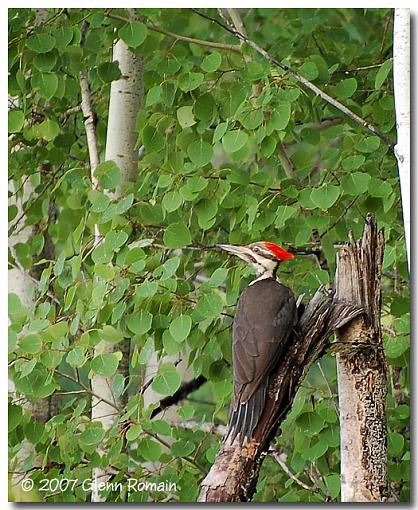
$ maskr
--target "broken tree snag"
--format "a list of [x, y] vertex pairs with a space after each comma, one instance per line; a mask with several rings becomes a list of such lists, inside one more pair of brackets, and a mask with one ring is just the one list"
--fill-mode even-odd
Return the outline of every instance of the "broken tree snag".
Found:
[[386, 501], [388, 493], [387, 478], [387, 441], [385, 408], [386, 390], [386, 363], [383, 347], [380, 323], [381, 305], [381, 271], [384, 248], [384, 239], [383, 230], [377, 231], [377, 226], [373, 217], [368, 214], [362, 239], [356, 242], [350, 235], [350, 243], [339, 251], [337, 259], [336, 289], [335, 300], [342, 305], [353, 305], [363, 308], [364, 312], [337, 331], [338, 346], [337, 365], [340, 416], [341, 453], [341, 494], [342, 502]]
[[254, 437], [242, 446], [235, 441], [233, 445], [224, 442], [210, 471], [202, 483], [198, 502], [238, 502], [250, 501], [255, 491], [260, 467], [272, 441], [278, 433], [279, 426], [283, 421], [290, 409], [297, 391], [303, 379], [310, 367], [322, 354], [327, 345], [327, 340], [331, 331], [343, 325], [357, 316], [360, 311], [357, 307], [341, 305], [334, 306], [332, 292], [321, 287], [308, 304], [278, 364], [270, 378], [264, 412], [254, 432]]

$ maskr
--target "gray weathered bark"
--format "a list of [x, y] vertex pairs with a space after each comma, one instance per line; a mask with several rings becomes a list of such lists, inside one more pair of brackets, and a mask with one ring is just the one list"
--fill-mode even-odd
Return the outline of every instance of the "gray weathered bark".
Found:
[[341, 448], [341, 497], [343, 502], [362, 502], [385, 501], [387, 497], [387, 453], [385, 402], [387, 392], [386, 381], [386, 365], [380, 325], [381, 301], [380, 281], [384, 247], [384, 237], [382, 229], [378, 233], [375, 221], [368, 215], [362, 239], [357, 242], [351, 238], [349, 243], [338, 252], [336, 282], [336, 300], [342, 304], [358, 306], [364, 309], [364, 313], [337, 331], [337, 338], [341, 346], [337, 355], [337, 366], [339, 397]]

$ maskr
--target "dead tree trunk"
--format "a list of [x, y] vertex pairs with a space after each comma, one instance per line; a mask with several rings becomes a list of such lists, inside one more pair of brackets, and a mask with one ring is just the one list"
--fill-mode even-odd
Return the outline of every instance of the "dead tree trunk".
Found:
[[[327, 340], [333, 330], [348, 331], [348, 326], [364, 320], [358, 316], [373, 306], [380, 312], [380, 295], [373, 294], [373, 300], [369, 301], [362, 300], [342, 299], [341, 293], [337, 295], [321, 287], [310, 301], [298, 324], [297, 331], [290, 340], [285, 353], [271, 377], [267, 395], [265, 410], [251, 440], [244, 445], [224, 443], [223, 444], [211, 469], [202, 483], [198, 502], [229, 502], [250, 501], [255, 491], [259, 470], [270, 444], [275, 437], [281, 424], [289, 411], [299, 386], [310, 367], [322, 354], [327, 346]], [[364, 266], [362, 273], [372, 275], [374, 283], [380, 280], [380, 266], [372, 263], [372, 259], [361, 257], [361, 262]], [[371, 226], [376, 224], [368, 217], [361, 247], [369, 244], [369, 253], [373, 253], [377, 243], [373, 239]], [[379, 316], [375, 314], [373, 325], [378, 323]], [[340, 273], [339, 289], [341, 289], [341, 279], [344, 275]], [[355, 276], [360, 280], [361, 272]], [[369, 451], [372, 457], [375, 452]], [[353, 279], [351, 274], [348, 278]]]
[[380, 281], [384, 247], [384, 237], [382, 229], [378, 232], [374, 219], [368, 215], [362, 239], [356, 242], [351, 238], [349, 243], [338, 252], [335, 297], [338, 303], [362, 307], [365, 312], [337, 331], [337, 337], [340, 344], [337, 355], [337, 366], [339, 397], [341, 448], [341, 497], [343, 502], [360, 502], [385, 501], [388, 495], [387, 476], [387, 453], [385, 403], [387, 390], [386, 383], [386, 365], [380, 325], [381, 303]]

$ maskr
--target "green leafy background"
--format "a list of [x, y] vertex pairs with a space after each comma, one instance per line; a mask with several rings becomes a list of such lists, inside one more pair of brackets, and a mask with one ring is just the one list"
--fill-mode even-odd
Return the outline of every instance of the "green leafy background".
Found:
[[[29, 179], [35, 189], [24, 201], [25, 216], [20, 219], [16, 205], [9, 205], [10, 235], [15, 236], [25, 224], [34, 230], [28, 243], [17, 243], [9, 253], [9, 268], [21, 266], [38, 280], [32, 286], [33, 306], [25, 307], [14, 293], [9, 298], [9, 340], [10, 374], [19, 398], [9, 406], [9, 451], [11, 471], [24, 441], [34, 444], [34, 453], [24, 459], [22, 470], [35, 480], [65, 476], [82, 480], [91, 476], [92, 467], [112, 466], [116, 482], [130, 476], [151, 481], [174, 481], [178, 492], [106, 493], [107, 501], [194, 501], [204, 472], [211, 468], [221, 437], [167, 422], [163, 413], [151, 421], [152, 407], [144, 407], [142, 392], [146, 364], [156, 352], [159, 367], [151, 386], [162, 397], [173, 394], [183, 381], [176, 362], [184, 360], [191, 378], [202, 374], [209, 380], [176, 410], [180, 421], [226, 423], [231, 395], [231, 323], [240, 289], [254, 276], [238, 262], [199, 247], [222, 242], [242, 244], [263, 239], [307, 251], [321, 244], [323, 256], [301, 255], [283, 265], [281, 279], [307, 300], [321, 283], [333, 283], [336, 247], [348, 239], [349, 229], [359, 238], [367, 212], [373, 212], [385, 231], [386, 249], [383, 265], [383, 325], [385, 349], [389, 364], [387, 398], [389, 475], [392, 490], [405, 502], [409, 497], [409, 298], [404, 235], [397, 168], [392, 150], [383, 142], [301, 86], [293, 77], [272, 66], [244, 45], [243, 51], [252, 57], [247, 62], [241, 53], [179, 41], [151, 29], [151, 25], [185, 36], [226, 44], [238, 44], [236, 38], [187, 9], [137, 9], [144, 22], [130, 23], [110, 16], [129, 17], [125, 10], [50, 9], [48, 21], [35, 28], [32, 9], [9, 9], [9, 95], [16, 100], [9, 112], [10, 176], [17, 198], [23, 198], [23, 183]], [[396, 138], [392, 76], [392, 11], [388, 9], [253, 9], [242, 14], [248, 34], [261, 46], [372, 124], [392, 140]], [[316, 492], [301, 488], [269, 455], [263, 463], [254, 500], [259, 501], [339, 501], [339, 433], [335, 357], [328, 353], [311, 369], [275, 444], [293, 473]], [[143, 147], [136, 182], [122, 182], [120, 169], [112, 162], [101, 163], [95, 172], [100, 188], [92, 190], [88, 164], [89, 159], [82, 114], [66, 112], [80, 104], [79, 74], [83, 66], [88, 67], [100, 152], [104, 160], [110, 83], [121, 76], [118, 66], [111, 61], [111, 48], [117, 33], [134, 52], [144, 56], [144, 107], [137, 117], [138, 148]], [[90, 420], [90, 395], [68, 378], [77, 378], [87, 389], [93, 373], [111, 377], [113, 395], [128, 397], [127, 405], [108, 432]], [[34, 403], [53, 395], [57, 410], [45, 425], [38, 423], [24, 407], [24, 400]], [[26, 493], [26, 501], [85, 501], [90, 496], [79, 487], [56, 494]], [[126, 381], [119, 372], [121, 356], [117, 345], [126, 338], [131, 342], [130, 376]], [[298, 178], [289, 180], [279, 158], [279, 142], [283, 143]], [[93, 348], [101, 339], [116, 346], [115, 352], [94, 356]], [[83, 19], [91, 23], [83, 49], [79, 46]], [[121, 185], [123, 198], [112, 200], [105, 194]], [[93, 248], [94, 224], [98, 224], [103, 241]], [[44, 256], [47, 243], [55, 248], [53, 261]], [[17, 487], [11, 488], [11, 499], [23, 498]], [[157, 472], [149, 471], [149, 463], [160, 463]]]

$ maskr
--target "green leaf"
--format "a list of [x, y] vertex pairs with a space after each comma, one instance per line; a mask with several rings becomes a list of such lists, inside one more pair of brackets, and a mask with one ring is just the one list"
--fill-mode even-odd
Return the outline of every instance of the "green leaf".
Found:
[[56, 74], [51, 73], [47, 72], [41, 73], [40, 72], [33, 75], [31, 79], [32, 88], [44, 98], [49, 101], [53, 97], [56, 92], [58, 88], [58, 78]]
[[221, 140], [225, 133], [228, 127], [228, 122], [222, 122], [216, 126], [213, 136], [213, 140], [212, 143], [214, 144]]
[[291, 106], [290, 102], [280, 102], [274, 109], [271, 114], [270, 122], [272, 126], [275, 130], [281, 131], [285, 129], [289, 123], [291, 112]]
[[114, 377], [112, 381], [112, 393], [115, 398], [119, 398], [123, 393], [125, 388], [125, 378], [123, 374], [117, 373]]
[[258, 109], [245, 112], [240, 115], [239, 119], [243, 127], [249, 130], [254, 130], [261, 125], [264, 119], [264, 111], [260, 108]]
[[164, 349], [167, 355], [171, 356], [172, 355], [177, 354], [181, 351], [182, 345], [180, 341], [180, 343], [176, 341], [170, 333], [169, 330], [165, 330], [163, 333], [162, 337], [162, 341]]
[[196, 310], [199, 314], [207, 319], [211, 318], [213, 319], [219, 317], [223, 310], [223, 302], [219, 295], [213, 292], [208, 294], [203, 295], [198, 301], [196, 308]]
[[55, 52], [51, 52], [53, 53], [40, 54], [36, 55], [33, 61], [33, 65], [39, 70], [42, 72], [45, 71], [50, 71], [55, 67], [57, 60], [57, 56]]
[[99, 375], [107, 378], [113, 376], [118, 368], [119, 362], [119, 357], [117, 353], [106, 353], [96, 356], [91, 362], [91, 368], [93, 372]]
[[152, 462], [156, 462], [160, 458], [161, 454], [161, 447], [159, 443], [150, 439], [142, 439], [138, 446], [138, 450], [141, 455], [148, 461]]
[[68, 332], [68, 324], [65, 320], [57, 323], [50, 326], [42, 331], [42, 336], [44, 340], [48, 342], [53, 341], [66, 336]]
[[329, 475], [325, 475], [324, 478], [325, 484], [331, 497], [335, 499], [339, 496], [341, 483], [340, 480], [340, 475], [338, 474], [331, 474]]
[[303, 457], [304, 458], [308, 460], [313, 461], [319, 458], [323, 455], [325, 454], [328, 449], [328, 445], [327, 444], [320, 441], [317, 442], [317, 443], [301, 453]]
[[129, 23], [120, 28], [118, 32], [119, 37], [130, 47], [135, 49], [139, 47], [145, 40], [147, 36], [148, 30], [144, 24], [140, 23]]
[[323, 429], [325, 424], [323, 419], [318, 415], [311, 412], [307, 412], [300, 415], [296, 420], [296, 425], [307, 435], [311, 437], [316, 435]]
[[171, 450], [172, 454], [176, 457], [185, 457], [190, 455], [195, 451], [196, 447], [194, 443], [192, 441], [183, 439], [173, 443], [171, 446]]
[[389, 183], [378, 178], [372, 177], [369, 182], [368, 188], [369, 194], [373, 197], [379, 197], [384, 198], [388, 196], [392, 191], [392, 187]]
[[389, 456], [393, 456], [401, 454], [403, 452], [404, 442], [404, 438], [400, 433], [396, 432], [389, 432], [388, 437], [388, 454]]
[[153, 337], [149, 337], [146, 341], [139, 354], [138, 361], [140, 364], [144, 365], [148, 363], [155, 352], [154, 343]]
[[93, 189], [88, 191], [88, 198], [92, 205], [90, 208], [91, 212], [98, 212], [96, 213], [104, 212], [108, 207], [110, 202], [110, 198], [102, 192], [95, 189]]
[[391, 359], [395, 359], [399, 357], [406, 352], [407, 352], [410, 347], [410, 341], [408, 336], [398, 336], [393, 338], [386, 335], [384, 335], [384, 346], [385, 352], [387, 357]]
[[133, 441], [137, 439], [142, 430], [142, 426], [139, 424], [135, 424], [130, 427], [126, 434], [126, 440], [129, 442]]
[[191, 329], [192, 323], [191, 317], [188, 315], [184, 315], [182, 314], [174, 319], [169, 328], [170, 333], [174, 339], [178, 342], [180, 342], [187, 338], [189, 334]]
[[62, 51], [66, 48], [73, 38], [73, 31], [70, 26], [66, 26], [64, 25], [54, 29], [54, 35], [56, 42], [56, 46], [58, 50]]
[[101, 187], [105, 189], [113, 190], [119, 185], [122, 178], [121, 171], [116, 162], [112, 160], [109, 160], [98, 164], [95, 170], [94, 174], [97, 178]]
[[193, 106], [183, 106], [177, 109], [177, 118], [180, 124], [183, 129], [194, 125], [196, 122], [194, 118], [193, 110]]
[[184, 92], [189, 92], [196, 89], [200, 86], [204, 79], [204, 74], [200, 73], [188, 72], [180, 75], [178, 82], [179, 88]]
[[196, 118], [200, 120], [207, 121], [211, 121], [212, 118], [216, 109], [216, 104], [213, 96], [210, 92], [199, 96], [196, 101], [193, 108]]
[[23, 126], [24, 122], [24, 115], [23, 111], [15, 109], [14, 110], [10, 110], [8, 113], [8, 132], [11, 133], [15, 133], [20, 132]]
[[346, 194], [355, 196], [360, 195], [367, 192], [369, 182], [371, 178], [369, 174], [364, 173], [360, 172], [354, 172], [343, 176], [341, 180], [341, 186], [343, 190]]
[[261, 144], [261, 151], [262, 155], [266, 158], [270, 158], [273, 154], [275, 150], [277, 145], [277, 141], [275, 137], [271, 136], [266, 136], [263, 140]]
[[313, 62], [305, 62], [300, 68], [299, 73], [308, 80], [312, 81], [316, 79], [319, 75], [319, 73], [317, 65]]
[[181, 206], [182, 202], [182, 198], [178, 191], [171, 191], [163, 195], [162, 205], [167, 212], [172, 212], [176, 210]]
[[58, 123], [51, 119], [47, 119], [42, 122], [34, 127], [34, 133], [38, 138], [42, 138], [47, 141], [51, 141], [55, 139], [59, 135], [60, 131], [60, 127]]
[[54, 37], [46, 33], [39, 33], [29, 37], [26, 42], [26, 46], [33, 51], [37, 53], [46, 53], [51, 51], [54, 47], [56, 42]]
[[233, 153], [237, 151], [243, 147], [246, 143], [248, 139], [248, 134], [238, 129], [236, 130], [229, 131], [223, 136], [222, 143], [224, 148], [227, 153]]
[[100, 332], [102, 339], [112, 344], [114, 344], [118, 343], [123, 340], [123, 335], [111, 325], [105, 325]]
[[142, 140], [144, 145], [147, 152], [158, 152], [164, 147], [165, 143], [165, 139], [161, 134], [155, 127], [147, 125], [144, 128], [142, 132]]
[[346, 99], [350, 97], [354, 94], [357, 89], [357, 80], [354, 78], [347, 78], [349, 79], [341, 80], [335, 87], [335, 92], [336, 96], [340, 99]]
[[17, 313], [21, 310], [22, 306], [21, 300], [20, 299], [18, 295], [14, 293], [9, 293], [8, 296], [8, 309], [9, 315], [13, 315]]
[[213, 150], [212, 146], [208, 143], [201, 139], [193, 142], [187, 147], [187, 152], [192, 162], [199, 167], [203, 167], [211, 161], [213, 154]]
[[79, 441], [81, 446], [95, 446], [102, 442], [105, 436], [105, 432], [102, 427], [101, 423], [97, 423], [87, 425], [87, 428], [80, 434]]
[[210, 73], [216, 71], [220, 66], [222, 62], [222, 58], [219, 52], [214, 51], [209, 55], [206, 56], [202, 62], [201, 67], [203, 70]]
[[161, 372], [159, 374], [154, 380], [152, 384], [152, 388], [158, 393], [162, 395], [173, 395], [181, 385], [181, 379], [180, 375], [172, 364], [168, 364], [161, 368]]
[[85, 348], [82, 346], [76, 346], [70, 351], [69, 352], [66, 357], [66, 361], [71, 367], [76, 368], [80, 368], [84, 365], [87, 360], [85, 353]]
[[135, 334], [142, 335], [149, 331], [151, 327], [153, 316], [151, 313], [145, 310], [139, 310], [139, 311], [127, 316], [126, 319], [126, 323], [129, 329]]
[[343, 169], [348, 171], [357, 169], [361, 166], [362, 166], [365, 161], [365, 156], [363, 155], [355, 155], [347, 157], [342, 161], [342, 163]]
[[392, 68], [392, 59], [387, 59], [381, 66], [376, 74], [374, 86], [376, 90], [380, 89], [387, 78]]
[[361, 137], [361, 139], [356, 143], [355, 148], [360, 151], [366, 153], [371, 153], [377, 150], [380, 146], [380, 141], [379, 137], [375, 136], [370, 136], [368, 137]]
[[173, 223], [174, 224], [169, 225], [165, 231], [163, 238], [164, 243], [167, 247], [172, 248], [180, 248], [185, 246], [191, 243], [191, 235], [189, 229], [183, 222]]
[[211, 286], [216, 287], [217, 287], [223, 283], [226, 279], [228, 274], [228, 269], [226, 268], [220, 267], [215, 270], [212, 274], [208, 282]]
[[106, 234], [104, 243], [107, 250], [108, 249], [114, 251], [116, 250], [125, 244], [128, 239], [128, 235], [126, 232], [122, 231], [111, 231]]
[[276, 210], [276, 215], [275, 226], [280, 229], [280, 228], [284, 227], [285, 224], [287, 220], [293, 216], [295, 216], [298, 211], [299, 210], [295, 207], [291, 206], [278, 206]]
[[8, 430], [9, 434], [18, 427], [21, 422], [22, 422], [23, 414], [22, 408], [20, 406], [10, 403], [8, 405]]
[[40, 335], [36, 333], [33, 333], [26, 336], [20, 341], [19, 345], [22, 350], [28, 353], [33, 354], [40, 352], [42, 348], [42, 339]]
[[162, 89], [161, 85], [156, 85], [149, 90], [147, 94], [145, 103], [145, 107], [148, 108], [159, 102], [160, 102], [162, 95]]
[[64, 305], [64, 311], [68, 310], [70, 308], [74, 298], [75, 294], [77, 290], [77, 285], [74, 285], [69, 288], [66, 294]]
[[312, 189], [310, 197], [312, 201], [315, 205], [323, 210], [328, 210], [337, 200], [340, 194], [340, 187], [333, 185], [327, 184], [317, 188]]
[[121, 73], [118, 64], [115, 62], [105, 62], [100, 64], [97, 70], [98, 75], [101, 80], [105, 83], [109, 83], [113, 81], [121, 79]]

